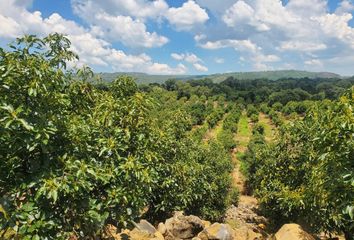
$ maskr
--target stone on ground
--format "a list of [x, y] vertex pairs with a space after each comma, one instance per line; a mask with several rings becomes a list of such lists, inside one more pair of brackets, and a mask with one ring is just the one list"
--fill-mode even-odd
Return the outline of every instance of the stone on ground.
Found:
[[296, 224], [284, 224], [280, 229], [275, 235], [275, 240], [315, 240], [315, 238], [311, 235], [303, 230], [300, 225]]
[[227, 224], [214, 223], [209, 227], [205, 228], [203, 231], [198, 234], [198, 238], [202, 240], [212, 240], [210, 239], [217, 240], [233, 240], [234, 238], [234, 232], [231, 227]]

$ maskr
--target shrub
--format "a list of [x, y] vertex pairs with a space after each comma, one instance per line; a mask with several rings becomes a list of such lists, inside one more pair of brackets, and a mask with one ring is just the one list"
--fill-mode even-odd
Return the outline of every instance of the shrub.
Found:
[[[193, 211], [211, 219], [220, 218], [225, 211], [228, 203], [222, 196], [227, 196], [231, 190], [230, 172], [232, 168], [230, 157], [220, 144], [202, 145], [197, 141], [188, 138], [187, 133], [192, 127], [190, 116], [184, 111], [178, 108], [166, 115], [160, 107], [152, 103], [156, 101], [139, 92], [133, 79], [125, 76], [120, 77], [104, 88], [96, 86], [86, 81], [92, 77], [92, 72], [86, 67], [75, 73], [65, 70], [66, 62], [77, 57], [69, 50], [70, 42], [60, 34], [54, 34], [40, 40], [34, 36], [27, 36], [18, 40], [16, 45], [11, 46], [11, 51], [0, 49], [0, 155], [2, 161], [0, 168], [0, 233], [2, 237], [24, 239], [66, 239], [71, 236], [96, 238], [101, 234], [103, 226], [110, 223], [119, 226], [123, 226], [140, 217], [143, 210], [148, 209], [151, 217], [156, 213], [168, 213], [174, 210]], [[171, 102], [177, 95], [159, 96]], [[220, 120], [223, 112], [216, 114]], [[157, 94], [153, 88], [151, 94]]]
[[250, 120], [254, 123], [257, 123], [259, 120], [259, 115], [257, 114], [253, 114], [250, 116]]
[[352, 239], [354, 228], [354, 182], [353, 151], [354, 121], [353, 116], [354, 88], [335, 102], [324, 101], [313, 106], [303, 119], [283, 128], [275, 144], [267, 148], [261, 148], [256, 159], [258, 168], [256, 172], [254, 181], [261, 204], [266, 213], [280, 223], [290, 221], [305, 221], [315, 231], [344, 232], [347, 239]]

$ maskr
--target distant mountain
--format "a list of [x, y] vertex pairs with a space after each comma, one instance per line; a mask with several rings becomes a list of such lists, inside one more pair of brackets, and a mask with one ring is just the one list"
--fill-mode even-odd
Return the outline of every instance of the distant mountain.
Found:
[[[137, 84], [161, 83], [163, 83], [169, 79], [186, 80], [195, 78], [196, 76], [190, 75], [151, 75], [143, 73], [133, 72], [120, 72], [116, 73], [101, 73], [97, 74], [100, 75], [105, 82], [110, 82], [117, 78], [119, 76], [126, 75], [131, 76], [136, 79]], [[198, 76], [198, 77], [202, 77], [200, 76]]]
[[214, 74], [207, 77], [211, 78], [214, 82], [221, 82], [228, 78], [228, 77], [232, 77], [236, 78], [240, 80], [253, 79], [262, 79], [277, 80], [287, 78], [292, 78], [296, 79], [301, 78], [308, 78], [312, 79], [319, 78], [343, 78], [339, 75], [334, 73], [326, 72], [313, 72], [293, 70], [280, 70], [278, 71], [272, 71], [250, 72], [238, 72], [218, 74]]
[[107, 82], [111, 82], [116, 78], [121, 75], [127, 75], [131, 76], [135, 78], [137, 83], [139, 84], [160, 83], [164, 83], [165, 81], [170, 79], [185, 80], [208, 78], [213, 80], [213, 82], [219, 83], [225, 80], [229, 77], [233, 77], [241, 80], [252, 79], [262, 79], [277, 80], [287, 78], [312, 78], [310, 79], [319, 78], [341, 78], [343, 77], [335, 73], [325, 72], [314, 72], [291, 70], [281, 70], [279, 71], [271, 71], [249, 72], [237, 72], [217, 74], [205, 75], [151, 75], [143, 73], [134, 72], [104, 73], [99, 73], [103, 80]]

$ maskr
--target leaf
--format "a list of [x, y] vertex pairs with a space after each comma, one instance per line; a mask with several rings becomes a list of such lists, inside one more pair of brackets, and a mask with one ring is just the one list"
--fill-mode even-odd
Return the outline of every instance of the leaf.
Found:
[[18, 119], [18, 120], [23, 126], [26, 130], [31, 131], [34, 129], [33, 126], [31, 126], [28, 122], [23, 119]]
[[2, 213], [4, 215], [5, 219], [8, 219], [8, 217], [7, 213], [1, 204], [0, 205], [0, 213]]
[[32, 239], [33, 240], [40, 240], [40, 238], [38, 234], [37, 234], [33, 236]]
[[57, 190], [53, 190], [52, 193], [52, 197], [54, 201], [55, 204], [58, 198], [58, 194]]

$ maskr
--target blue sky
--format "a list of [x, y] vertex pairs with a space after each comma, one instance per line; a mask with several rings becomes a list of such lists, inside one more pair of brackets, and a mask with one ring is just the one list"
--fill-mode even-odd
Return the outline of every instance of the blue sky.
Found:
[[336, 72], [345, 75], [354, 75], [354, 22], [352, 18], [354, 11], [354, 0], [217, 0], [107, 0], [103, 1], [89, 0], [0, 0], [0, 45], [3, 46], [8, 42], [24, 34], [36, 34], [42, 37], [54, 31], [66, 34], [72, 42], [72, 49], [80, 55], [80, 61], [72, 64], [80, 65], [87, 64], [98, 72], [113, 72], [117, 71], [136, 72], [144, 72], [152, 74], [207, 74], [236, 71], [256, 71], [290, 69]]

